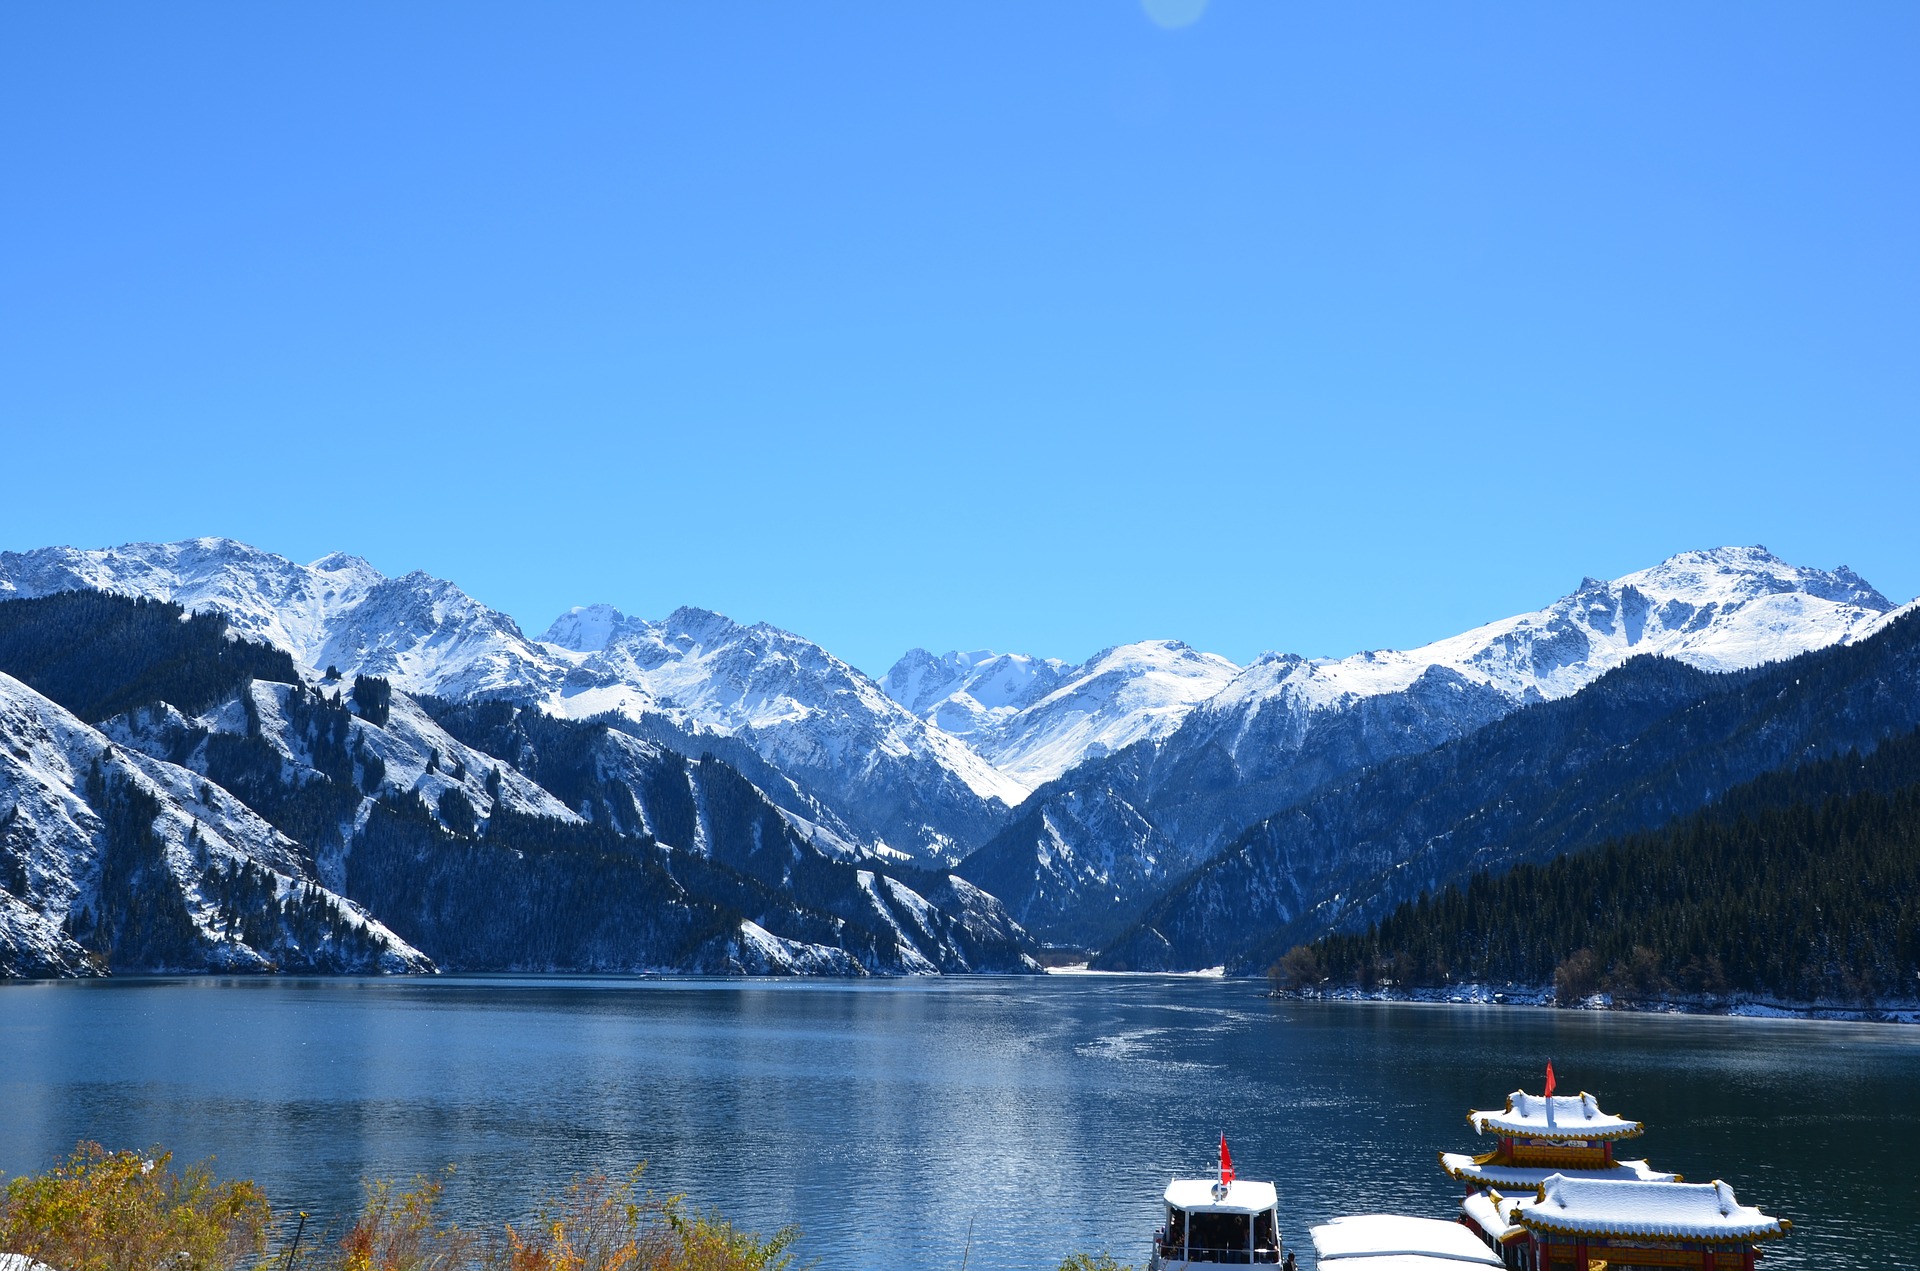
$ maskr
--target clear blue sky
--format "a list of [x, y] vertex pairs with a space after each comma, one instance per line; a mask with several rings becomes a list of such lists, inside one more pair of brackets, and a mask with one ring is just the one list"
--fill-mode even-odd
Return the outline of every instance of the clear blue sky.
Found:
[[877, 675], [906, 647], [992, 647], [1079, 658], [1107, 644], [1171, 635], [1244, 661], [1268, 647], [1325, 655], [1431, 640], [1694, 546], [1760, 542], [1802, 564], [1850, 564], [1899, 601], [1920, 587], [1920, 5], [1313, 5], [1217, 0], [1188, 26], [1164, 27], [1138, 3], [380, 5], [9, 3], [0, 16], [0, 548], [226, 534], [305, 560], [336, 549], [449, 577], [538, 633], [560, 609], [601, 599], [648, 616], [693, 603], [800, 631]]

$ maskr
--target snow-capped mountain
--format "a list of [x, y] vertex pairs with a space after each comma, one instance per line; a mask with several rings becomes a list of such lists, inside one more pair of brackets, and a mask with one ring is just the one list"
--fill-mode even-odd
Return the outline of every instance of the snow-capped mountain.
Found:
[[1211, 715], [1232, 715], [1255, 703], [1283, 700], [1306, 710], [1327, 709], [1365, 697], [1404, 691], [1436, 666], [1521, 703], [1569, 696], [1634, 655], [1666, 656], [1705, 670], [1742, 670], [1870, 633], [1895, 606], [1846, 566], [1830, 572], [1790, 565], [1759, 546], [1687, 552], [1611, 582], [1585, 578], [1578, 589], [1542, 610], [1505, 619], [1409, 651], [1369, 651], [1338, 660], [1267, 654], [1204, 709]]
[[0, 672], [0, 872], [0, 975], [90, 974], [117, 963], [148, 969], [431, 971], [431, 961], [382, 923], [314, 878], [295, 843], [230, 794], [189, 770], [114, 742], [35, 690]]
[[213, 610], [228, 617], [234, 634], [283, 648], [309, 669], [339, 668], [343, 673], [386, 677], [406, 691], [458, 698], [492, 695], [520, 696], [556, 689], [568, 666], [525, 637], [511, 618], [478, 603], [454, 585], [419, 571], [388, 579], [362, 558], [336, 553], [305, 566], [228, 538], [202, 538], [174, 543], [146, 543], [94, 550], [59, 547], [0, 553], [0, 599], [41, 597], [65, 590], [89, 589], [174, 602], [191, 611]]
[[601, 721], [584, 724], [494, 698], [470, 704], [414, 700], [382, 680], [317, 677], [266, 645], [231, 639], [222, 619], [186, 616], [177, 605], [78, 592], [1, 606], [0, 687], [0, 975], [78, 974], [101, 970], [421, 970], [440, 965], [472, 970], [656, 970], [841, 975], [1038, 970], [1024, 952], [1028, 939], [994, 898], [949, 874], [854, 857], [847, 845], [769, 802], [761, 790], [718, 757], [693, 760]]
[[1370, 767], [1254, 825], [1156, 899], [1129, 930], [1107, 944], [1099, 962], [1110, 969], [1177, 970], [1227, 964], [1257, 975], [1295, 943], [1311, 941], [1331, 929], [1356, 930], [1407, 902], [1487, 870], [1500, 870], [1671, 823], [1717, 801], [1740, 783], [1827, 757], [1867, 753], [1892, 738], [1911, 738], [1920, 722], [1920, 619], [1910, 605], [1865, 635], [1750, 670], [1710, 674], [1663, 659], [1635, 659], [1566, 698], [1520, 711], [1448, 744]]
[[871, 679], [817, 645], [764, 623], [745, 626], [710, 611], [683, 607], [661, 622], [628, 617], [605, 605], [564, 614], [545, 634], [546, 646], [571, 654], [572, 668], [559, 690], [541, 699], [550, 711], [570, 717], [663, 715], [694, 729], [743, 740], [770, 765], [814, 793], [877, 845], [909, 855], [951, 860], [982, 839], [1026, 790], [957, 738], [930, 727], [896, 704]]
[[[458, 703], [504, 702], [574, 721], [613, 720], [622, 733], [696, 763], [709, 754], [752, 783], [800, 841], [841, 862], [912, 859], [947, 863], [970, 851], [964, 873], [1046, 937], [1095, 944], [1125, 926], [1160, 889], [1204, 863], [1243, 829], [1373, 764], [1434, 748], [1534, 703], [1563, 699], [1637, 655], [1668, 657], [1708, 671], [1743, 668], [1866, 637], [1886, 624], [1893, 606], [1855, 573], [1794, 567], [1758, 547], [1689, 552], [1607, 583], [1590, 580], [1549, 606], [1415, 649], [1319, 659], [1269, 653], [1245, 668], [1170, 640], [1117, 646], [1078, 666], [1019, 654], [909, 652], [878, 684], [819, 646], [782, 630], [689, 607], [654, 622], [595, 605], [564, 613], [538, 640], [448, 582], [420, 573], [389, 579], [360, 559], [337, 554], [304, 566], [225, 539], [0, 554], [0, 599], [82, 588], [159, 598], [228, 615], [233, 633], [288, 649], [304, 668], [386, 677], [398, 692]], [[484, 815], [495, 792], [465, 789], [459, 798]], [[617, 798], [601, 812], [629, 830]], [[255, 700], [261, 720], [288, 705]], [[570, 793], [562, 811], [588, 816]], [[182, 718], [174, 728], [216, 727]]]
[[963, 739], [998, 768], [1031, 789], [1059, 777], [1082, 762], [1099, 759], [1141, 740], [1156, 741], [1175, 731], [1190, 710], [1229, 685], [1241, 669], [1225, 658], [1193, 649], [1180, 641], [1156, 640], [1108, 648], [1078, 667], [1025, 655], [953, 652], [937, 658], [918, 648], [905, 655], [880, 683], [892, 698], [940, 730]]
[[575, 610], [554, 623], [546, 643], [526, 638], [511, 618], [476, 601], [453, 584], [419, 572], [388, 579], [360, 558], [336, 554], [305, 566], [231, 540], [210, 538], [92, 550], [61, 547], [0, 554], [0, 598], [28, 598], [81, 588], [159, 599], [228, 616], [234, 634], [275, 644], [308, 668], [384, 677], [405, 692], [465, 701], [495, 697], [538, 705], [575, 719], [610, 712], [648, 725], [692, 756], [737, 740], [792, 783], [791, 795], [770, 781], [767, 793], [828, 832], [876, 850], [949, 862], [986, 838], [1027, 790], [961, 741], [929, 726], [890, 700], [870, 679], [816, 645], [764, 624], [747, 627], [703, 610], [682, 609], [660, 623], [628, 618], [605, 606]]
[[1567, 697], [1636, 655], [1666, 656], [1709, 671], [1745, 668], [1862, 638], [1884, 625], [1895, 606], [1845, 567], [1829, 572], [1792, 566], [1757, 546], [1689, 552], [1608, 583], [1586, 578], [1578, 589], [1542, 610], [1508, 618], [1414, 650], [1365, 652], [1338, 660], [1266, 654], [1186, 714], [1171, 734], [1077, 771], [1024, 806], [1018, 819], [961, 868], [1008, 903], [1017, 918], [1045, 936], [1098, 942], [1113, 929], [1092, 919], [1118, 920], [1164, 883], [1202, 863], [1243, 828], [1364, 767], [1441, 745], [1530, 703]]

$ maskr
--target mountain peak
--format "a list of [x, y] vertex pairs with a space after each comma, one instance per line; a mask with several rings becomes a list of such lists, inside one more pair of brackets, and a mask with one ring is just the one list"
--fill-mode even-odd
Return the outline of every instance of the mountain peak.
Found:
[[1634, 587], [1657, 603], [1672, 600], [1697, 605], [1716, 602], [1722, 610], [1763, 597], [1798, 593], [1832, 603], [1884, 614], [1894, 605], [1860, 576], [1843, 566], [1831, 572], [1789, 563], [1760, 545], [1700, 549], [1678, 553], [1655, 565], [1614, 580], [1614, 587]]
[[557, 618], [540, 638], [542, 642], [577, 652], [588, 653], [601, 651], [607, 646], [615, 631], [627, 621], [626, 615], [610, 604], [598, 603], [586, 606], [577, 606]]
[[334, 551], [310, 563], [307, 568], [324, 573], [342, 573], [368, 577], [375, 580], [385, 577], [363, 557], [339, 551]]

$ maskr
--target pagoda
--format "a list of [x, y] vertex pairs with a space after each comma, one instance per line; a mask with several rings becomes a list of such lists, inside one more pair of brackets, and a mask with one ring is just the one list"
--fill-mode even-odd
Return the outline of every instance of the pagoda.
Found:
[[[1591, 1264], [1752, 1269], [1757, 1253], [1753, 1241], [1785, 1234], [1791, 1225], [1735, 1204], [1726, 1183], [1687, 1185], [1679, 1174], [1656, 1170], [1645, 1159], [1621, 1159], [1615, 1145], [1642, 1134], [1643, 1124], [1605, 1112], [1591, 1093], [1557, 1097], [1551, 1063], [1541, 1096], [1514, 1090], [1503, 1109], [1467, 1114], [1477, 1134], [1498, 1136], [1494, 1150], [1483, 1154], [1439, 1153], [1441, 1168], [1468, 1187], [1459, 1221], [1481, 1237], [1511, 1271], [1558, 1271], [1555, 1263], [1571, 1263], [1572, 1271], [1588, 1271]], [[1709, 1221], [1708, 1208], [1714, 1208], [1723, 1221]], [[1669, 1211], [1682, 1217], [1662, 1224]]]
[[1643, 1133], [1644, 1125], [1603, 1111], [1593, 1095], [1583, 1092], [1575, 1096], [1535, 1095], [1517, 1090], [1509, 1095], [1504, 1110], [1469, 1112], [1468, 1120], [1478, 1134], [1498, 1136], [1494, 1150], [1480, 1155], [1440, 1152], [1440, 1165], [1451, 1177], [1477, 1187], [1533, 1188], [1551, 1174], [1629, 1182], [1678, 1182], [1682, 1176], [1653, 1169], [1645, 1159], [1619, 1159], [1615, 1144]]

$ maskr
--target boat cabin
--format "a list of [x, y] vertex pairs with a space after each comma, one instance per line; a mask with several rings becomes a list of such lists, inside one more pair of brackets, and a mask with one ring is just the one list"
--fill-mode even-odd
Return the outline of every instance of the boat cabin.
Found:
[[1209, 1179], [1175, 1179], [1164, 1192], [1165, 1225], [1155, 1233], [1151, 1271], [1177, 1271], [1190, 1265], [1235, 1264], [1281, 1264], [1282, 1258], [1275, 1187], [1270, 1183], [1238, 1180], [1225, 1182]]

